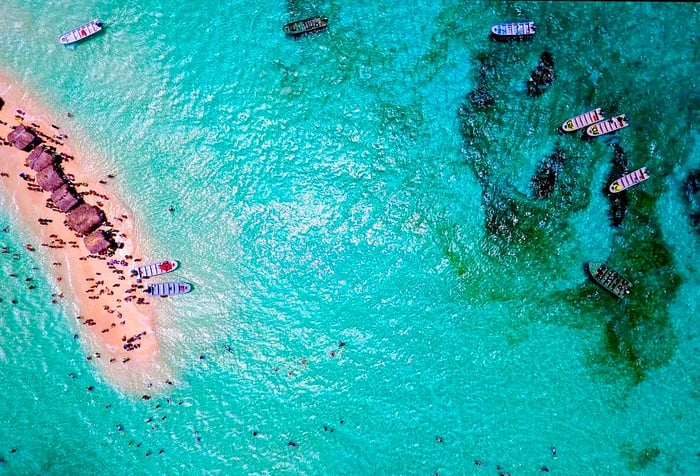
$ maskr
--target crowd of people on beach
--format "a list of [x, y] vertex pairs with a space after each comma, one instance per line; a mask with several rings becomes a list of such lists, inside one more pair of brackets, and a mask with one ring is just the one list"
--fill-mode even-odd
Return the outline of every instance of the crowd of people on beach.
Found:
[[[85, 316], [78, 316], [78, 320], [88, 327], [98, 326], [100, 334], [105, 334], [127, 324], [128, 316], [121, 311], [122, 303], [131, 303], [141, 306], [150, 304], [146, 298], [135, 294], [144, 288], [140, 282], [122, 286], [121, 281], [125, 281], [124, 268], [142, 261], [130, 255], [118, 258], [110, 258], [110, 254], [122, 247], [118, 246], [104, 254], [86, 254], [77, 258], [82, 261], [90, 261], [96, 265], [84, 269], [95, 270], [93, 276], [87, 275], [79, 277], [86, 283], [85, 295], [87, 299], [98, 301], [104, 296], [109, 296], [111, 304], [116, 302], [116, 308], [104, 304], [101, 315]], [[51, 134], [43, 133], [41, 123], [27, 121], [25, 111], [17, 109], [15, 119], [25, 126], [31, 126], [32, 132], [38, 136], [42, 145], [54, 144], [43, 149], [65, 162], [74, 161], [75, 157], [60, 150], [68, 136], [55, 124], [50, 125], [56, 132]], [[66, 248], [81, 249], [78, 241], [67, 238], [67, 233], [58, 231], [46, 235], [47, 239], [42, 240], [41, 246], [47, 249], [58, 250]], [[76, 189], [80, 188], [80, 197], [92, 196], [104, 201], [109, 201], [108, 196], [91, 188], [87, 182], [77, 181], [74, 175], [66, 172], [65, 176]], [[65, 224], [62, 215], [60, 221], [50, 214], [60, 212], [49, 198], [45, 204], [48, 213], [37, 220], [40, 226], [55, 229], [54, 222]], [[122, 341], [126, 342], [123, 350], [131, 352], [138, 350], [141, 346], [139, 341], [147, 334], [145, 329], [132, 335], [126, 334], [122, 336]], [[124, 223], [130, 219], [126, 214], [120, 214], [105, 223], [110, 229], [112, 235], [127, 239], [126, 235], [118, 230], [113, 223]], [[25, 182], [29, 191], [43, 192], [28, 169], [19, 173], [19, 178]], [[4, 135], [0, 134], [1, 146], [12, 147]], [[52, 293], [53, 303], [63, 298], [63, 293]], [[114, 357], [109, 362], [130, 362], [130, 357], [118, 359]], [[26, 243], [25, 250], [31, 252], [35, 251], [34, 245]], [[11, 254], [10, 246], [4, 246], [1, 254]], [[11, 180], [10, 174], [2, 170], [0, 177]], [[20, 259], [20, 252], [14, 252], [11, 256], [16, 260]], [[52, 266], [57, 267], [63, 264], [59, 261], [53, 261]], [[111, 172], [106, 179], [114, 179], [117, 175]], [[64, 276], [58, 275], [55, 280], [60, 283]], [[98, 181], [102, 185], [108, 184], [107, 180], [102, 179]], [[88, 357], [99, 358], [101, 354], [97, 353]], [[35, 284], [29, 284], [30, 289], [35, 289]], [[103, 273], [112, 273], [109, 279]], [[10, 130], [14, 127], [3, 122]], [[98, 206], [102, 206], [103, 202], [97, 201]], [[17, 300], [12, 298], [12, 303], [16, 304]], [[6, 226], [3, 232], [10, 231]], [[82, 236], [76, 232], [76, 238]], [[117, 298], [117, 291], [122, 295]]]

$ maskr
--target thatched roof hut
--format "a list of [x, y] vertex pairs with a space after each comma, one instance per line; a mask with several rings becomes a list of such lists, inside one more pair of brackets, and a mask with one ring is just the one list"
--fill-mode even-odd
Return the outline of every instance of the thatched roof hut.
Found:
[[65, 184], [53, 191], [51, 199], [55, 206], [63, 213], [67, 212], [76, 206], [80, 201], [80, 200], [74, 191], [66, 184]]
[[59, 188], [65, 184], [64, 180], [54, 166], [50, 166], [43, 169], [37, 173], [36, 177], [36, 181], [39, 186], [45, 191], [50, 191], [52, 192]]
[[23, 125], [20, 124], [13, 129], [9, 134], [8, 132], [7, 141], [18, 149], [23, 150], [27, 148], [31, 144], [32, 144], [36, 137], [32, 132]]
[[26, 159], [26, 165], [36, 172], [38, 172], [51, 165], [57, 162], [56, 157], [51, 154], [41, 147], [37, 147], [30, 152]]
[[89, 252], [96, 254], [101, 254], [107, 251], [112, 247], [113, 243], [105, 232], [101, 230], [97, 230], [84, 237], [84, 243]]
[[87, 234], [93, 231], [103, 223], [105, 218], [102, 210], [95, 206], [84, 203], [82, 203], [67, 213], [67, 226], [73, 231], [82, 234]]

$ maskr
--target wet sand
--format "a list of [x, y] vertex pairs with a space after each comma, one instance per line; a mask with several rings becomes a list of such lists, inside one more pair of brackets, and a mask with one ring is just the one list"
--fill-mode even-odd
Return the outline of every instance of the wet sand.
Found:
[[[39, 254], [57, 291], [53, 299], [67, 301], [71, 325], [83, 342], [87, 359], [100, 367], [106, 378], [117, 389], [138, 395], [151, 392], [171, 383], [170, 371], [162, 355], [157, 332], [157, 299], [152, 299], [143, 292], [146, 283], [139, 284], [130, 274], [132, 267], [148, 263], [139, 250], [138, 239], [130, 211], [111, 190], [110, 183], [120, 178], [108, 171], [104, 177], [87, 175], [84, 164], [90, 159], [72, 148], [70, 134], [61, 127], [72, 120], [67, 113], [49, 115], [39, 98], [32, 97], [14, 81], [0, 72], [0, 98], [5, 102], [0, 111], [0, 187], [16, 208], [9, 211], [21, 218], [31, 232], [31, 242], [26, 243], [25, 249]], [[61, 154], [65, 157], [60, 165], [86, 203], [99, 206], [104, 212], [108, 223], [99, 228], [115, 230], [115, 240], [119, 246], [112, 256], [91, 255], [83, 243], [83, 238], [70, 230], [64, 223], [65, 215], [59, 211], [46, 207], [52, 193], [42, 191], [33, 183], [36, 173], [24, 164], [29, 153], [4, 143], [12, 127], [21, 123], [32, 129], [42, 141], [41, 146], [55, 148], [55, 155]]]

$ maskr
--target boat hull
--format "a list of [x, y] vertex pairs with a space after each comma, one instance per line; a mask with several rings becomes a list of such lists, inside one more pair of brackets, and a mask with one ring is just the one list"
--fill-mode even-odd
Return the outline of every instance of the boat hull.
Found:
[[159, 283], [154, 283], [147, 286], [146, 293], [151, 296], [169, 296], [187, 294], [192, 290], [192, 286], [188, 283], [184, 282], [161, 282]]
[[603, 114], [601, 108], [597, 108], [593, 110], [579, 115], [565, 121], [560, 128], [563, 132], [573, 132], [604, 120]]
[[622, 298], [629, 294], [632, 286], [632, 283], [617, 272], [609, 268], [606, 264], [597, 262], [590, 262], [587, 266], [589, 273], [595, 282], [612, 294], [618, 298]]
[[86, 39], [102, 31], [103, 25], [97, 18], [76, 28], [65, 32], [59, 36], [59, 43], [66, 45], [76, 43]]
[[172, 260], [162, 260], [164, 261], [155, 262], [140, 266], [131, 271], [132, 276], [142, 279], [160, 275], [174, 271], [179, 267], [179, 262]]
[[648, 171], [645, 166], [628, 174], [624, 175], [610, 184], [609, 189], [610, 193], [618, 193], [623, 191], [648, 179], [649, 177]]
[[324, 16], [315, 16], [305, 19], [291, 22], [283, 26], [283, 30], [287, 35], [295, 37], [306, 35], [314, 32], [318, 32], [326, 29], [329, 22], [328, 18]]
[[586, 129], [586, 134], [591, 137], [595, 137], [610, 133], [626, 127], [629, 125], [626, 116], [623, 114], [597, 123], [590, 126]]
[[525, 22], [508, 22], [496, 24], [491, 27], [491, 36], [497, 40], [504, 41], [522, 39], [526, 39], [534, 37], [537, 28], [535, 23], [531, 21], [527, 21]]

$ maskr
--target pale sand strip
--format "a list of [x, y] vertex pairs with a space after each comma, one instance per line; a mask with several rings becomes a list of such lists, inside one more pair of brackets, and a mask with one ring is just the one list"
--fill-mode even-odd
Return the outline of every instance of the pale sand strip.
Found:
[[[170, 372], [161, 354], [156, 328], [156, 299], [137, 303], [138, 299], [149, 297], [140, 289], [133, 288], [136, 284], [129, 271], [135, 266], [149, 262], [142, 258], [136, 242], [136, 232], [130, 212], [109, 187], [109, 182], [118, 178], [88, 176], [80, 165], [87, 160], [71, 147], [71, 138], [57, 139], [58, 135], [67, 132], [51, 127], [72, 120], [63, 114], [60, 122], [49, 116], [39, 102], [34, 100], [12, 80], [0, 73], [0, 97], [4, 102], [0, 117], [8, 125], [0, 125], [0, 190], [15, 204], [17, 213], [26, 223], [36, 240], [28, 244], [45, 257], [51, 278], [75, 311], [73, 318], [80, 316], [71, 326], [79, 327], [90, 360], [100, 366], [108, 381], [119, 389], [136, 394], [145, 394], [172, 383], [169, 379]], [[116, 241], [122, 245], [112, 257], [90, 257], [81, 237], [70, 231], [64, 224], [65, 214], [45, 207], [51, 193], [32, 190], [30, 184], [19, 176], [23, 172], [33, 179], [37, 174], [24, 164], [28, 153], [3, 143], [12, 127], [19, 124], [17, 110], [24, 111], [22, 123], [38, 132], [45, 134], [42, 145], [55, 147], [57, 152], [74, 158], [61, 161], [61, 167], [75, 185], [83, 183], [88, 185], [76, 186], [76, 190], [84, 195], [85, 203], [100, 206], [113, 230], [118, 230]], [[142, 337], [132, 341], [137, 347], [130, 350], [123, 348], [128, 339], [138, 335]], [[127, 261], [127, 266], [107, 264], [109, 260]], [[40, 218], [53, 220], [45, 225], [39, 223]], [[111, 228], [103, 224], [102, 229]]]

